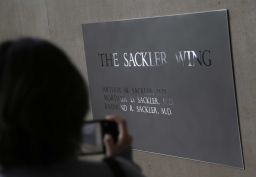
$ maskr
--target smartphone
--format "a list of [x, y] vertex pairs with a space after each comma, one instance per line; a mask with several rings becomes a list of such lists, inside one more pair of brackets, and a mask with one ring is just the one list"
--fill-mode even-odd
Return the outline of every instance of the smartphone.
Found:
[[103, 120], [94, 120], [90, 121], [85, 121], [82, 127], [82, 140], [80, 148], [80, 155], [86, 155], [101, 154], [105, 154], [105, 146], [103, 140], [105, 134], [109, 134], [113, 139], [116, 144], [117, 142], [119, 133], [117, 123], [113, 121]]

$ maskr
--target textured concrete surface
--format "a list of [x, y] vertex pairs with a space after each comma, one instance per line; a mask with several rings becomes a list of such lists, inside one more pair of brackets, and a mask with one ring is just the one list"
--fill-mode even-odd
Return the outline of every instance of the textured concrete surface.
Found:
[[5, 1], [1, 0], [0, 3], [0, 23], [1, 21], [0, 28], [0, 41], [2, 41], [6, 39], [14, 38], [20, 34], [21, 33], [17, 30], [20, 28], [21, 24], [19, 16], [18, 7], [16, 0], [11, 0]]
[[134, 152], [134, 157], [137, 163], [141, 165], [145, 175], [149, 177], [252, 177], [256, 176], [256, 93], [256, 26], [256, 0], [148, 0], [46, 0], [0, 0], [0, 41], [11, 38], [28, 35], [40, 37], [48, 39], [57, 44], [67, 52], [72, 58], [75, 64], [86, 78], [86, 67], [81, 26], [83, 23], [107, 21], [124, 19], [146, 17], [201, 11], [213, 10], [226, 8], [230, 10], [230, 20], [234, 65], [236, 80], [241, 132], [245, 163], [245, 170], [238, 169], [221, 165], [211, 164], [195, 161], [151, 154], [138, 151]]

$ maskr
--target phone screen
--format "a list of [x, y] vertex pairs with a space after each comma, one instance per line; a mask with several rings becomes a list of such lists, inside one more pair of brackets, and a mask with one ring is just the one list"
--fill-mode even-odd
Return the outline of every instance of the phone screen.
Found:
[[104, 135], [107, 134], [111, 135], [115, 143], [117, 142], [119, 131], [118, 133], [118, 128], [116, 123], [112, 121], [100, 120], [96, 120], [92, 121], [85, 121], [82, 127], [82, 141], [80, 149], [81, 155], [97, 154], [104, 153], [105, 153], [105, 147], [103, 141]]
[[81, 149], [81, 153], [85, 155], [88, 154], [95, 154], [102, 153], [104, 152], [103, 139], [103, 132], [102, 128], [101, 123], [100, 121], [94, 121], [85, 123], [84, 124], [82, 128], [82, 140]]

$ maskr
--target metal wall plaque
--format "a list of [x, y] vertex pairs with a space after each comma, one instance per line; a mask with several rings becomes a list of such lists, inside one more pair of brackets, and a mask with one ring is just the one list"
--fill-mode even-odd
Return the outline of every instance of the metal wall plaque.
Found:
[[94, 119], [102, 118], [107, 114], [116, 113], [124, 117], [127, 121], [131, 132], [134, 138], [134, 148], [139, 150], [221, 164], [243, 168], [243, 160], [241, 147], [233, 72], [227, 10], [169, 16], [87, 24], [83, 24], [83, 31], [89, 82], [89, 89]]

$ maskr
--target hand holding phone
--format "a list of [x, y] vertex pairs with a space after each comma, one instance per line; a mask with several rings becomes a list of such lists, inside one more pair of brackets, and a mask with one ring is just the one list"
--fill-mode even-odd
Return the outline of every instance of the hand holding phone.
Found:
[[118, 138], [116, 144], [113, 138], [107, 134], [105, 135], [104, 140], [105, 145], [106, 149], [106, 155], [110, 157], [113, 156], [120, 154], [126, 151], [130, 148], [131, 148], [132, 141], [132, 137], [129, 135], [126, 123], [123, 119], [116, 115], [110, 115], [105, 118], [108, 120], [116, 123], [118, 127], [119, 135], [118, 133]]
[[114, 115], [109, 115], [111, 116], [106, 116], [106, 120], [100, 120], [86, 121], [83, 126], [82, 131], [82, 137], [81, 151], [80, 149], [81, 155], [97, 154], [104, 153], [108, 156], [112, 156], [117, 155], [125, 151], [131, 147], [131, 137], [128, 133], [126, 122], [118, 116]]

